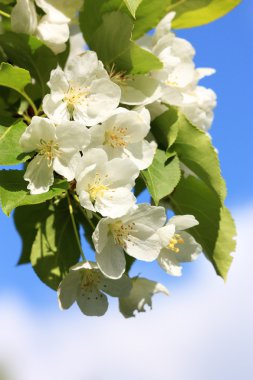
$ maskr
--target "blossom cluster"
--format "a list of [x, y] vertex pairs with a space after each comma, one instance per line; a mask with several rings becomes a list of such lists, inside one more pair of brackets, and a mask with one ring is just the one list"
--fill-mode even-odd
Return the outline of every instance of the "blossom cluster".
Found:
[[[126, 272], [126, 256], [146, 262], [157, 261], [161, 268], [170, 275], [181, 276], [183, 263], [195, 260], [201, 252], [201, 247], [186, 230], [197, 225], [198, 221], [191, 215], [178, 215], [167, 220], [165, 208], [144, 203], [138, 204], [133, 192], [136, 180], [142, 170], [147, 169], [152, 163], [157, 146], [150, 133], [150, 121], [172, 105], [179, 107], [181, 111], [193, 124], [206, 131], [210, 126], [216, 101], [215, 92], [198, 85], [200, 79], [213, 73], [213, 69], [196, 69], [193, 62], [194, 50], [189, 42], [177, 37], [171, 31], [170, 23], [175, 13], [169, 13], [158, 25], [153, 36], [147, 36], [138, 41], [140, 45], [158, 57], [163, 64], [163, 68], [146, 74], [127, 74], [116, 70], [114, 66], [107, 69], [92, 50], [70, 57], [64, 69], [59, 66], [52, 71], [48, 84], [50, 91], [42, 101], [43, 115], [34, 117], [20, 139], [20, 144], [24, 152], [32, 152], [32, 158], [27, 166], [24, 178], [32, 195], [47, 193], [54, 182], [55, 176], [65, 178], [71, 185], [72, 196], [88, 218], [90, 213], [99, 220], [92, 235], [95, 251], [96, 262], [84, 260], [71, 268], [59, 286], [58, 293], [60, 308], [67, 309], [76, 301], [84, 315], [102, 315], [107, 311], [108, 303], [105, 293], [119, 298], [121, 311], [126, 316], [131, 316], [134, 310], [143, 310], [145, 304], [151, 305], [151, 295], [157, 292], [169, 293], [161, 284], [138, 277], [130, 279]], [[12, 26], [14, 30], [36, 35], [57, 53], [63, 50], [69, 37], [68, 19], [44, 0], [18, 0], [12, 12]], [[35, 3], [46, 14], [39, 18], [36, 12]], [[16, 18], [25, 13], [22, 23]]]

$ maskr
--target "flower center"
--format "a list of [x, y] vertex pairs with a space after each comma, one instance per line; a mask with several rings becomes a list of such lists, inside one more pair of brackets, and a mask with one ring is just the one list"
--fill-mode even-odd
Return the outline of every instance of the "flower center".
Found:
[[184, 241], [180, 235], [179, 234], [175, 234], [170, 240], [168, 246], [167, 244], [167, 248], [176, 253], [177, 253], [181, 250], [177, 247], [175, 246], [178, 244], [183, 244], [184, 242]]
[[39, 155], [45, 156], [47, 158], [48, 162], [48, 166], [51, 166], [54, 158], [60, 155], [59, 148], [59, 146], [54, 140], [46, 141], [42, 139], [40, 141], [40, 145], [39, 143], [38, 148]]
[[103, 196], [104, 191], [108, 190], [109, 188], [107, 183], [107, 185], [103, 182], [107, 180], [108, 175], [106, 175], [103, 177], [98, 173], [96, 173], [95, 176], [94, 180], [92, 183], [88, 184], [88, 192], [90, 196], [92, 202], [95, 201], [98, 195]]
[[118, 221], [110, 225], [110, 229], [114, 239], [115, 244], [116, 244], [124, 248], [125, 250], [126, 246], [125, 240], [126, 240], [130, 241], [130, 237], [131, 235], [135, 230], [135, 224], [134, 222], [126, 224], [124, 224], [120, 221]]
[[105, 133], [105, 139], [104, 144], [107, 144], [114, 148], [123, 148], [127, 146], [125, 138], [127, 134], [127, 128], [119, 127], [115, 126], [109, 130], [108, 129]]
[[83, 275], [81, 283], [81, 289], [85, 289], [85, 290], [89, 289], [93, 287], [97, 287], [101, 279], [101, 276], [98, 270], [90, 269], [83, 269]]
[[72, 85], [71, 84], [67, 93], [66, 93], [64, 97], [64, 101], [68, 104], [68, 108], [71, 110], [73, 110], [74, 106], [82, 103], [87, 97], [89, 93], [89, 89], [87, 88], [82, 88]]
[[118, 72], [116, 71], [114, 65], [111, 69], [111, 71], [109, 73], [110, 78], [112, 81], [120, 86], [123, 86], [127, 84], [127, 80], [128, 78], [124, 71], [120, 71]]

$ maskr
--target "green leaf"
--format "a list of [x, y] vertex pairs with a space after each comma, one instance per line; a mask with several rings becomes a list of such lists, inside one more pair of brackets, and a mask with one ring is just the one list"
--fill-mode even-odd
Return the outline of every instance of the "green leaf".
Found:
[[21, 255], [18, 262], [18, 265], [25, 264], [30, 262], [31, 249], [37, 233], [37, 223], [44, 221], [48, 218], [51, 213], [49, 209], [49, 203], [43, 203], [36, 205], [23, 206], [16, 208], [14, 214], [14, 218], [15, 226], [22, 240], [22, 248]]
[[[78, 262], [80, 257], [79, 245], [77, 243], [73, 226], [71, 219], [67, 200], [63, 199], [59, 204], [54, 207], [46, 219], [40, 220], [37, 224], [37, 232], [31, 251], [31, 262], [34, 270], [43, 283], [55, 290], [58, 288], [60, 282], [64, 276], [69, 270], [69, 268]], [[79, 228], [78, 223], [76, 225], [77, 231]]]
[[3, 62], [2, 61], [0, 68], [0, 86], [2, 86], [13, 89], [18, 92], [22, 95], [24, 96], [25, 92], [25, 88], [31, 81], [31, 77], [28, 71], [18, 67], [15, 67], [7, 63]]
[[211, 22], [225, 15], [233, 9], [240, 4], [241, 0], [183, 0], [185, 1], [179, 1], [178, 7], [175, 3], [174, 9], [176, 12], [176, 16], [172, 24], [173, 28], [189, 28], [198, 26], [206, 24]]
[[25, 205], [37, 204], [42, 203], [57, 196], [59, 196], [66, 192], [68, 185], [67, 181], [63, 180], [55, 180], [55, 182], [48, 192], [42, 194], [36, 195], [30, 195], [27, 189], [27, 183], [23, 178], [25, 171], [21, 170], [2, 170], [0, 173], [0, 199], [3, 212], [8, 216], [14, 208]]
[[130, 12], [133, 17], [135, 18], [135, 15], [136, 11], [140, 4], [143, 0], [124, 0], [124, 1]]
[[235, 250], [235, 243], [234, 239], [236, 232], [233, 220], [225, 206], [221, 205], [220, 200], [216, 193], [212, 190], [200, 180], [192, 176], [185, 178], [181, 178], [180, 182], [173, 193], [170, 197], [172, 207], [176, 214], [182, 215], [187, 214], [192, 214], [199, 221], [199, 225], [191, 229], [190, 232], [202, 247], [206, 256], [212, 263], [218, 275], [225, 279], [232, 261], [231, 253]]
[[18, 164], [27, 160], [31, 156], [28, 154], [24, 154], [19, 144], [19, 140], [21, 136], [25, 130], [27, 126], [23, 121], [19, 121], [9, 127], [0, 126], [0, 165], [13, 165]]
[[164, 112], [164, 113], [153, 120], [151, 124], [151, 130], [157, 142], [162, 149], [167, 150], [176, 140], [179, 128], [179, 123], [178, 112], [174, 107], [170, 107], [168, 111]]
[[8, 32], [0, 36], [0, 45], [11, 63], [28, 70], [33, 78], [35, 79], [35, 84], [28, 85], [27, 91], [34, 99], [42, 97], [48, 92], [47, 82], [50, 77], [50, 73], [57, 65], [57, 58], [52, 51], [39, 40], [36, 37], [23, 34], [19, 34], [12, 32]]
[[146, 73], [152, 70], [156, 70], [162, 68], [162, 64], [158, 58], [149, 52], [143, 49], [133, 42], [131, 39], [133, 27], [133, 20], [125, 13], [118, 11], [111, 12], [103, 14], [103, 2], [100, 1], [86, 0], [84, 8], [80, 15], [80, 27], [83, 33], [85, 39], [91, 49], [97, 52], [98, 57], [108, 68], [112, 68], [117, 71], [121, 71], [134, 74], [139, 73]]
[[181, 114], [179, 112], [178, 119], [179, 128], [176, 140], [173, 146], [173, 150], [175, 150], [181, 162], [185, 164], [190, 169], [209, 186], [216, 192], [222, 201], [226, 198], [226, 189], [224, 181], [221, 175], [221, 173], [218, 156], [212, 144], [210, 137], [205, 132], [190, 124], [186, 118]]
[[176, 155], [169, 157], [164, 151], [157, 149], [152, 165], [147, 169], [142, 172], [143, 178], [152, 197], [156, 205], [158, 205], [160, 200], [170, 194], [174, 190], [180, 179], [180, 172], [179, 161]]

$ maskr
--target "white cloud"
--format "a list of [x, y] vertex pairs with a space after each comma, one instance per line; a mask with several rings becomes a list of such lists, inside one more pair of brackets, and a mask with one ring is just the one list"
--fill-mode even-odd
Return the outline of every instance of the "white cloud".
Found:
[[238, 214], [236, 218], [239, 232], [238, 247], [226, 286], [215, 276], [210, 265], [204, 258], [193, 264], [198, 266], [197, 275], [183, 287], [175, 288], [170, 298], [159, 296], [155, 299], [153, 312], [138, 315], [136, 319], [125, 320], [116, 311], [116, 305], [104, 318], [92, 319], [84, 317], [76, 309], [65, 312], [56, 311], [39, 313], [28, 308], [24, 301], [12, 296], [0, 297], [0, 363], [9, 369], [11, 380], [119, 380], [169, 380], [251, 380], [253, 376], [252, 356], [253, 352], [253, 300], [252, 296], [253, 282], [252, 270], [253, 264], [253, 236], [250, 221], [253, 214], [253, 204]]

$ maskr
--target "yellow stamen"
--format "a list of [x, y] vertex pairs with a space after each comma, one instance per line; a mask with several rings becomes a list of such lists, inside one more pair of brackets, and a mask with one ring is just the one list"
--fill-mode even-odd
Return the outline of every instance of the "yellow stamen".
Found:
[[127, 128], [124, 128], [115, 126], [109, 130], [108, 129], [105, 133], [105, 139], [104, 144], [107, 144], [114, 148], [119, 147], [126, 147], [127, 144], [126, 143], [125, 138], [127, 134]]
[[48, 166], [51, 166], [54, 158], [60, 155], [59, 148], [59, 146], [54, 140], [46, 141], [42, 139], [40, 140], [40, 144], [38, 144], [38, 151], [39, 155], [45, 156], [47, 158], [48, 162]]
[[168, 246], [167, 244], [167, 248], [171, 250], [176, 253], [177, 253], [181, 250], [177, 247], [175, 246], [178, 244], [183, 244], [184, 242], [184, 241], [180, 235], [179, 234], [175, 234], [170, 240]]

